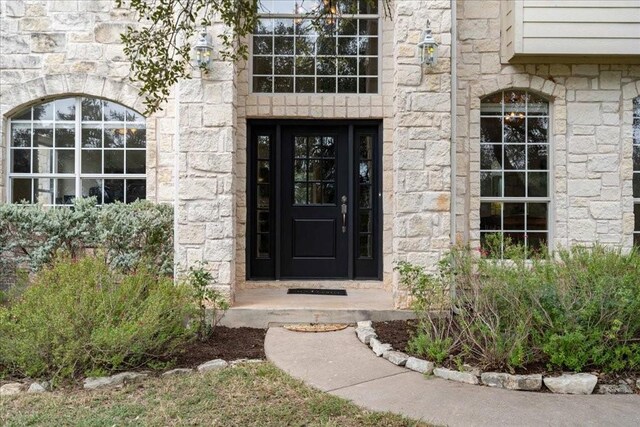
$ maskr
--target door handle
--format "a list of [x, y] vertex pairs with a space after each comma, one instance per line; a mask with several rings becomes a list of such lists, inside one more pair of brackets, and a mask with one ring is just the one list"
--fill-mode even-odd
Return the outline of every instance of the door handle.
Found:
[[341, 207], [342, 221], [342, 232], [345, 233], [346, 231], [346, 225], [347, 205], [347, 198], [344, 194], [341, 198], [342, 203]]

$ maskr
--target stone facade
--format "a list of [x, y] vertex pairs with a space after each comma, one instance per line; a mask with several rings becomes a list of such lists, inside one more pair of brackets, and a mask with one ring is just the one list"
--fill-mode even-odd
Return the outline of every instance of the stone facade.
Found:
[[[176, 257], [179, 273], [199, 261], [207, 261], [218, 287], [233, 297], [234, 289], [292, 284], [247, 281], [245, 259], [246, 223], [247, 119], [256, 118], [319, 119], [381, 119], [383, 124], [383, 281], [341, 282], [340, 286], [383, 288], [394, 292], [398, 305], [405, 299], [392, 270], [396, 262], [404, 260], [433, 267], [449, 246], [453, 229], [457, 240], [479, 244], [479, 118], [480, 98], [502, 89], [517, 88], [535, 91], [550, 100], [552, 139], [552, 245], [597, 242], [631, 247], [633, 224], [631, 141], [632, 101], [640, 91], [640, 65], [557, 62], [513, 65], [500, 62], [500, 1], [457, 1], [455, 12], [447, 0], [422, 1], [411, 0], [393, 2], [392, 20], [383, 19], [381, 39], [381, 92], [367, 95], [257, 94], [249, 92], [249, 70], [246, 63], [231, 64], [215, 58], [211, 72], [178, 83], [163, 110], [147, 119], [147, 190], [149, 200], [176, 205]], [[144, 106], [135, 86], [128, 81], [129, 68], [118, 37], [127, 25], [137, 25], [127, 10], [115, 9], [112, 0], [13, 0], [0, 2], [0, 200], [6, 201], [7, 120], [17, 111], [30, 104], [70, 94], [107, 98], [142, 112]], [[438, 65], [428, 68], [420, 66], [416, 46], [428, 20], [440, 46]], [[452, 17], [456, 16], [457, 81], [452, 86]], [[456, 98], [456, 139], [452, 145], [451, 99]], [[455, 183], [452, 179], [452, 146], [455, 150]], [[214, 36], [224, 29], [215, 25], [210, 30]]]
[[551, 245], [556, 247], [597, 242], [630, 248], [632, 244], [633, 218], [632, 179], [632, 100], [640, 91], [640, 64], [601, 64], [572, 62], [570, 58], [560, 58], [556, 63], [502, 64], [500, 60], [500, 1], [457, 1], [458, 38], [457, 127], [457, 172], [456, 177], [458, 238], [477, 245], [479, 240], [479, 118], [480, 98], [495, 91], [512, 88], [527, 89], [541, 94], [550, 101], [552, 129], [551, 147], [553, 163], [552, 178]]

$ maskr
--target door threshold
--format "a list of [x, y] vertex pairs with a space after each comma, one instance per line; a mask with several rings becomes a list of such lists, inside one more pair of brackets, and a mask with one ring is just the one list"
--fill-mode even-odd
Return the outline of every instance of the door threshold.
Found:
[[384, 281], [380, 280], [249, 280], [238, 284], [237, 289], [240, 291], [246, 289], [281, 289], [300, 288], [323, 289], [360, 289], [391, 290], [390, 284], [387, 286]]

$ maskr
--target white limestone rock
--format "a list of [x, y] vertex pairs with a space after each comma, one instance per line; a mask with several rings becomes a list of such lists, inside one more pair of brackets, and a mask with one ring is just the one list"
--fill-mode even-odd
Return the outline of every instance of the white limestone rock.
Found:
[[602, 384], [598, 386], [596, 390], [596, 394], [633, 394], [634, 392], [629, 384], [622, 380], [615, 384]]
[[463, 364], [461, 371], [463, 372], [467, 372], [478, 377], [481, 375], [481, 371], [479, 368], [472, 366], [468, 364]]
[[147, 378], [148, 374], [132, 372], [124, 372], [108, 377], [92, 377], [86, 378], [83, 385], [84, 389], [97, 389], [122, 385], [122, 384], [134, 382], [141, 379]]
[[370, 321], [358, 321], [357, 324], [357, 328], [368, 329], [373, 329], [372, 321], [368, 320]]
[[46, 388], [46, 387], [39, 383], [35, 382], [28, 387], [27, 393], [43, 393], [47, 391]]
[[556, 377], [544, 377], [544, 384], [554, 393], [565, 394], [588, 395], [592, 393], [597, 383], [597, 376], [586, 373], [578, 373], [576, 374], [566, 374]]
[[538, 391], [542, 388], [543, 379], [541, 374], [523, 375], [511, 375], [506, 373], [492, 372], [486, 372], [481, 374], [481, 382], [485, 385], [492, 387], [503, 388], [511, 390]]
[[360, 328], [360, 327], [356, 329], [356, 334], [359, 340], [364, 343], [368, 345], [372, 337], [373, 338], [377, 338], [377, 334], [376, 334], [374, 329], [370, 328], [364, 328], [366, 327]]
[[428, 361], [413, 357], [409, 357], [406, 362], [405, 367], [411, 370], [427, 375], [431, 375], [435, 367], [434, 363]]
[[222, 369], [230, 365], [225, 361], [221, 359], [216, 359], [204, 363], [198, 366], [197, 369], [200, 372], [205, 372], [215, 370]]
[[391, 350], [384, 353], [383, 354], [383, 358], [398, 366], [405, 366], [406, 363], [409, 357], [408, 355], [402, 352], [398, 351]]
[[260, 359], [238, 359], [230, 362], [229, 363], [230, 366], [237, 366], [243, 364], [256, 364], [264, 362], [264, 360]]
[[373, 351], [375, 355], [379, 357], [381, 356], [386, 352], [392, 350], [392, 346], [390, 344], [382, 343], [376, 338], [371, 338], [369, 344]]
[[434, 375], [441, 378], [453, 381], [459, 382], [476, 385], [480, 383], [476, 375], [466, 372], [461, 372], [448, 369], [444, 368], [435, 368], [433, 371]]
[[189, 374], [193, 372], [193, 369], [187, 368], [177, 368], [165, 372], [161, 375], [164, 377], [171, 376], [178, 376], [185, 375]]
[[10, 396], [19, 394], [23, 391], [25, 386], [23, 384], [19, 383], [7, 383], [0, 387], [0, 396]]

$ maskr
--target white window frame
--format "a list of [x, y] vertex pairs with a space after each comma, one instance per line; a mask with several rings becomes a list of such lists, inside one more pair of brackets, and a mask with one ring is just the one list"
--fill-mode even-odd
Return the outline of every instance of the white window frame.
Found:
[[[55, 119], [55, 108], [53, 112], [54, 117], [50, 120], [37, 121], [32, 118], [28, 120], [16, 120], [11, 118], [7, 121], [6, 144], [7, 171], [5, 181], [7, 185], [6, 198], [6, 203], [13, 203], [13, 179], [52, 179], [54, 183], [53, 190], [52, 204], [43, 204], [43, 206], [71, 206], [67, 204], [59, 204], [55, 202], [58, 188], [58, 179], [73, 179], [75, 183], [75, 197], [82, 197], [82, 180], [93, 179], [100, 179], [102, 183], [102, 192], [104, 196], [104, 181], [109, 179], [124, 180], [126, 186], [126, 180], [142, 180], [147, 181], [146, 166], [147, 157], [146, 153], [147, 149], [146, 138], [144, 148], [130, 148], [126, 147], [105, 149], [104, 147], [95, 150], [102, 152], [101, 168], [104, 172], [104, 151], [123, 151], [123, 173], [82, 173], [82, 125], [101, 125], [103, 130], [102, 140], [104, 144], [104, 129], [109, 125], [121, 125], [122, 121], [82, 121], [82, 99], [94, 99], [119, 105], [127, 111], [135, 111], [125, 106], [110, 100], [95, 97], [81, 96], [71, 96], [52, 99], [31, 105], [29, 108], [49, 103], [58, 99], [75, 99], [75, 120], [64, 121]], [[55, 136], [55, 123], [64, 122], [68, 125], [73, 124], [75, 128], [75, 134], [74, 147], [67, 150], [74, 152], [74, 173], [54, 173], [12, 172], [13, 166], [13, 160], [12, 151], [22, 148], [12, 146], [13, 124], [31, 124], [31, 144], [29, 148], [32, 154], [29, 165], [33, 165], [33, 154], [35, 150], [33, 143], [33, 131], [35, 124], [49, 125], [43, 129], [52, 129]], [[126, 173], [127, 165], [126, 161], [127, 151], [144, 151], [145, 173]], [[146, 121], [143, 116], [143, 121], [135, 122], [137, 128], [146, 129]], [[31, 189], [32, 198], [35, 193], [34, 182], [32, 180]], [[53, 146], [51, 149], [54, 154], [57, 149]], [[36, 198], [32, 203], [38, 203]], [[127, 203], [125, 190], [124, 198]], [[102, 109], [104, 119], [104, 105]], [[97, 202], [102, 205], [102, 200]], [[125, 123], [125, 134], [127, 128]]]
[[[377, 95], [381, 94], [382, 82], [382, 68], [383, 24], [380, 12], [382, 5], [378, 2], [378, 14], [337, 14], [338, 19], [377, 19], [377, 40], [378, 42], [376, 56], [377, 64], [377, 75], [367, 75], [362, 77], [377, 78], [377, 88], [375, 92], [360, 92], [359, 87], [360, 74], [358, 70], [355, 75], [342, 76], [343, 77], [356, 78], [357, 92], [340, 92], [338, 86], [338, 78], [341, 77], [338, 73], [338, 69], [337, 64], [335, 75], [331, 76], [317, 74], [317, 65], [316, 72], [312, 75], [304, 75], [300, 76], [296, 75], [295, 64], [295, 46], [296, 38], [294, 34], [294, 51], [293, 55], [276, 55], [273, 51], [271, 55], [259, 55], [274, 58], [281, 56], [292, 56], [294, 59], [294, 70], [292, 75], [276, 75], [275, 72], [269, 75], [263, 74], [256, 75], [259, 77], [289, 77], [293, 78], [293, 89], [289, 92], [275, 92], [275, 80], [272, 81], [272, 88], [271, 92], [255, 92], [254, 87], [253, 59], [254, 61], [253, 42], [254, 34], [250, 34], [249, 51], [249, 58], [247, 62], [248, 70], [248, 77], [249, 93], [259, 95], [285, 95], [289, 94], [294, 95]], [[258, 18], [279, 19], [307, 19], [313, 15], [289, 13], [266, 13], [258, 11]], [[296, 77], [303, 77], [313, 77], [315, 89], [313, 92], [296, 92]], [[334, 92], [318, 92], [318, 77], [336, 77], [336, 87]], [[358, 54], [354, 56], [346, 56], [355, 58], [358, 64], [361, 56]], [[346, 55], [336, 54], [335, 58]], [[339, 37], [336, 37], [336, 50], [337, 46]], [[330, 55], [322, 55], [325, 57], [335, 57]], [[362, 57], [368, 57], [372, 58], [373, 56], [366, 55]], [[312, 58], [318, 58], [317, 54]]]
[[[480, 147], [479, 168], [480, 180], [479, 197], [481, 209], [482, 203], [501, 203], [501, 223], [499, 229], [491, 230], [483, 230], [479, 228], [480, 241], [482, 241], [482, 234], [489, 234], [498, 233], [503, 236], [501, 252], [501, 258], [504, 254], [504, 235], [510, 233], [521, 233], [525, 235], [525, 242], [528, 242], [527, 233], [546, 233], [547, 239], [547, 250], [553, 252], [553, 246], [554, 224], [553, 219], [554, 205], [552, 195], [554, 191], [553, 167], [554, 161], [552, 137], [553, 133], [552, 124], [553, 106], [546, 96], [538, 94], [526, 89], [511, 88], [513, 89], [504, 89], [482, 97], [480, 108], [480, 131], [482, 130], [482, 118], [494, 118], [501, 117], [504, 124], [505, 113], [505, 92], [518, 92], [537, 95], [546, 102], [548, 109], [547, 115], [540, 115], [528, 116], [528, 98], [525, 107], [524, 121], [525, 125], [525, 142], [505, 142], [504, 125], [502, 127], [501, 141], [502, 153], [502, 169], [482, 169], [482, 146], [499, 144], [494, 142], [483, 143], [480, 134], [478, 139]], [[523, 197], [505, 196], [505, 180], [504, 171], [509, 172], [520, 172], [525, 174], [525, 192], [528, 187], [528, 172], [547, 172], [547, 197]], [[529, 118], [547, 118], [547, 138], [546, 143], [535, 142], [535, 145], [547, 145], [547, 166], [545, 170], [528, 168], [528, 131], [527, 120]], [[525, 230], [505, 229], [504, 222], [504, 207], [505, 203], [525, 203]], [[528, 203], [544, 203], [547, 207], [547, 225], [546, 230], [530, 230], [526, 224]], [[523, 145], [525, 149], [525, 169], [504, 169], [505, 156], [504, 151], [505, 145]], [[501, 173], [501, 196], [482, 196], [482, 174], [486, 172], [492, 172]], [[501, 93], [501, 116], [483, 114], [482, 105], [482, 99]], [[482, 220], [481, 216], [479, 226]]]

